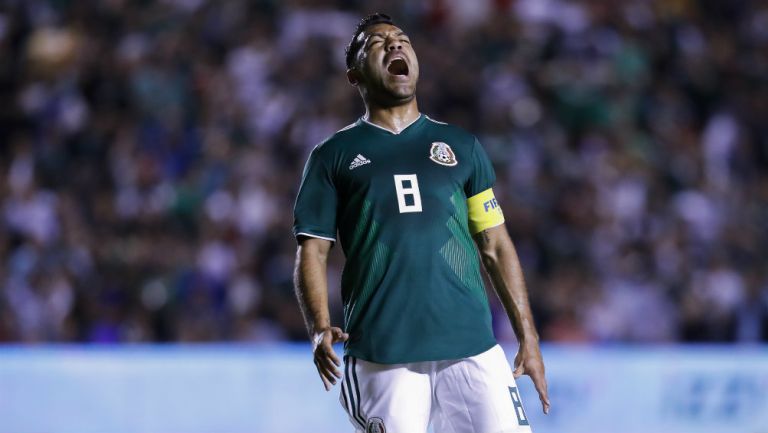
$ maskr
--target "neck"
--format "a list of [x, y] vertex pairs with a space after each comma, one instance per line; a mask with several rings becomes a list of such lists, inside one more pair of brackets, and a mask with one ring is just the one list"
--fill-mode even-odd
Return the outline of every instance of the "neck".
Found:
[[367, 105], [364, 119], [372, 123], [387, 129], [396, 133], [400, 133], [404, 129], [413, 123], [420, 115], [415, 97], [406, 103], [402, 105], [385, 107], [372, 104]]

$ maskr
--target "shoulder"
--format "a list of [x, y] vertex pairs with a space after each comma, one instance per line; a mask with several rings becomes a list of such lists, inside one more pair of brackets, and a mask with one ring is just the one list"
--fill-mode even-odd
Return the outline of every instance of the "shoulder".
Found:
[[433, 130], [437, 131], [441, 134], [451, 138], [452, 141], [462, 146], [462, 147], [473, 148], [476, 142], [478, 141], [475, 135], [461, 127], [437, 120], [425, 115], [425, 117]]
[[354, 141], [354, 137], [360, 128], [360, 122], [359, 120], [344, 127], [322, 141], [314, 147], [311, 154], [321, 158], [330, 158], [349, 143]]

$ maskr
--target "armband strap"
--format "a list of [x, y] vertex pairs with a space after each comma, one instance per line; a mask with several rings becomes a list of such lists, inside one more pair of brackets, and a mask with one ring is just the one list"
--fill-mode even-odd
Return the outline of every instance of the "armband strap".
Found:
[[469, 221], [469, 229], [472, 235], [493, 227], [503, 224], [505, 221], [503, 213], [497, 201], [491, 187], [469, 198], [467, 202]]

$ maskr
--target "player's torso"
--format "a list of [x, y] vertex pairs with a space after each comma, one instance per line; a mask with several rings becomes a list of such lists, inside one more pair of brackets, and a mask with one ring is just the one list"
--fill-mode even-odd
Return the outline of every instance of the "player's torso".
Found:
[[398, 135], [369, 124], [360, 125], [352, 136], [337, 150], [335, 183], [339, 197], [339, 225], [345, 249], [355, 249], [353, 233], [344, 233], [346, 228], [359, 222], [361, 213], [370, 212], [377, 224], [381, 225], [382, 233], [387, 243], [415, 242], [423, 236], [441, 237], [434, 232], [443, 231], [446, 222], [456, 211], [456, 207], [464, 206], [463, 188], [471, 171], [470, 161], [473, 143], [465, 136], [458, 135], [430, 120], [423, 117]]
[[399, 135], [362, 122], [341, 133], [325, 152], [325, 160], [330, 162], [338, 201], [336, 214], [339, 237], [347, 259], [342, 279], [342, 295], [345, 306], [345, 321], [350, 337], [347, 347], [348, 352], [363, 359], [386, 363], [433, 359], [452, 359], [485, 350], [494, 342], [490, 327], [490, 318], [475, 249], [468, 230], [465, 186], [473, 171], [474, 137], [459, 129], [435, 122], [423, 116]]

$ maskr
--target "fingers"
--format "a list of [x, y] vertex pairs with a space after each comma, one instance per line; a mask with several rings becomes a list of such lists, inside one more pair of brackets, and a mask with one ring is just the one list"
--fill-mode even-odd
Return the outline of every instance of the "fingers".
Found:
[[544, 414], [548, 414], [550, 410], [551, 404], [547, 396], [540, 396], [540, 399], [542, 403], [543, 411]]
[[339, 358], [336, 354], [332, 349], [329, 350], [324, 352], [325, 359], [331, 363], [332, 363], [331, 368], [333, 371], [337, 372], [336, 366], [340, 366], [341, 362]]
[[330, 354], [324, 354], [321, 356], [315, 356], [316, 363], [319, 368], [322, 368], [323, 372], [328, 373], [327, 375], [330, 380], [335, 383], [335, 378], [341, 378], [341, 374], [336, 365], [340, 365], [336, 356], [332, 351]]
[[542, 404], [543, 413], [548, 414], [551, 406], [548, 395], [546, 382], [543, 377], [538, 380], [534, 380], [534, 384], [537, 391], [539, 395], [540, 400]]
[[[326, 354], [330, 359], [336, 366], [340, 366], [341, 362], [340, 360], [331, 346], [332, 344], [345, 341], [348, 339], [349, 335], [345, 333], [338, 327], [332, 327], [331, 330], [331, 337], [328, 343], [327, 347], [324, 347]], [[341, 376], [337, 374], [338, 377], [342, 377]], [[334, 371], [336, 370], [334, 367]]]
[[525, 372], [523, 351], [521, 349], [516, 355], [514, 361], [514, 367], [513, 376], [515, 380], [522, 376]]
[[524, 374], [525, 374], [525, 370], [522, 364], [520, 365], [519, 365], [514, 369], [513, 374], [514, 379], [518, 379], [520, 377]]
[[331, 328], [333, 340], [332, 343], [344, 342], [348, 340], [349, 336], [348, 334], [343, 332], [340, 328], [336, 327], [332, 327], [334, 328]]
[[335, 353], [330, 344], [323, 343], [315, 350], [314, 357], [314, 361], [320, 376], [327, 391], [342, 377], [341, 373], [337, 367], [341, 365], [341, 363], [338, 357]]
[[534, 356], [527, 355], [520, 350], [515, 359], [515, 368], [513, 372], [514, 379], [517, 379], [524, 374], [530, 376], [541, 401], [543, 412], [548, 415], [551, 405], [548, 395], [548, 392], [543, 361], [537, 349]]
[[551, 405], [549, 400], [548, 393], [547, 384], [543, 369], [536, 368], [528, 373], [532, 380], [541, 402], [543, 411], [546, 414], [548, 414]]
[[333, 385], [329, 380], [326, 375], [316, 362], [316, 365], [317, 368], [324, 387], [326, 391], [330, 391]]
[[315, 364], [322, 381], [327, 392], [336, 383], [338, 372], [336, 372], [334, 367], [330, 366], [330, 362], [326, 359], [315, 359]]

